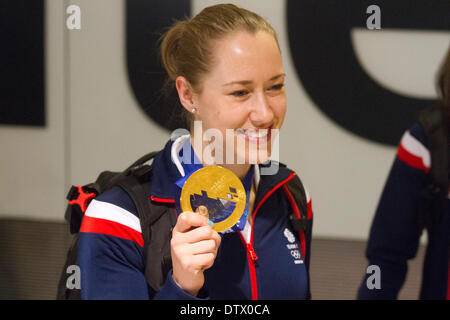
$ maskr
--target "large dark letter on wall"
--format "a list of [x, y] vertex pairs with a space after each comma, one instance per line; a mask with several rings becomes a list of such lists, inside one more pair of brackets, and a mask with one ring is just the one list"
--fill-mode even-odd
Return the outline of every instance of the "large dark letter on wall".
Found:
[[[339, 0], [287, 0], [288, 34], [291, 52], [298, 75], [304, 87], [314, 102], [323, 113], [344, 128], [362, 137], [385, 144], [396, 145], [402, 134], [412, 123], [421, 109], [432, 104], [432, 100], [410, 98], [390, 91], [377, 84], [360, 66], [352, 46], [350, 31], [355, 27], [366, 28], [366, 10], [369, 5], [378, 5], [381, 9], [381, 29], [406, 29], [412, 32], [416, 30], [450, 30], [450, 0], [428, 0], [424, 1], [406, 0]], [[369, 32], [379, 32], [381, 37], [383, 30]]]
[[177, 128], [187, 127], [180, 116], [181, 110], [176, 92], [173, 87], [166, 98], [163, 87], [166, 78], [166, 73], [161, 64], [158, 45], [158, 40], [163, 33], [174, 21], [190, 16], [190, 0], [145, 1], [141, 0], [126, 0], [127, 65], [130, 84], [139, 105], [152, 120], [169, 130], [173, 130]]
[[0, 124], [36, 126], [45, 126], [44, 90], [45, 86], [44, 81], [44, 0], [13, 0], [0, 2], [0, 37], [1, 41], [0, 58]]

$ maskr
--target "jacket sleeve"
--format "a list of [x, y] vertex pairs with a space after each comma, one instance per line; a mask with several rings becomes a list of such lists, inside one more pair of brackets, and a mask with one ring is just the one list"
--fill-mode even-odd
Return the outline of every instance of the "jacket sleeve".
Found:
[[173, 300], [189, 300], [200, 299], [189, 294], [183, 290], [173, 281], [171, 271], [169, 274], [163, 287], [156, 295], [147, 285], [144, 273], [144, 267], [142, 263], [142, 248], [138, 247], [129, 240], [119, 238], [112, 236], [101, 234], [91, 234], [84, 232], [80, 233], [78, 262], [81, 272], [81, 289], [82, 299], [93, 300], [145, 300], [150, 299]]
[[156, 294], [148, 287], [145, 275], [144, 251], [139, 219], [133, 201], [119, 188], [114, 188], [91, 201], [83, 219], [78, 241], [78, 258], [77, 262], [81, 272], [81, 299], [119, 300], [166, 299], [197, 299], [180, 289], [173, 281], [170, 274], [160, 292]]
[[419, 125], [415, 125], [404, 134], [398, 147], [396, 156], [383, 191], [373, 220], [366, 250], [366, 256], [370, 266], [378, 266], [378, 269], [367, 268], [358, 292], [358, 299], [396, 299], [405, 279], [407, 271], [407, 260], [416, 256], [421, 233], [417, 225], [417, 211], [420, 194], [425, 182], [426, 176], [431, 164], [429, 153], [426, 147], [423, 131]]
[[142, 259], [142, 250], [132, 241], [114, 236], [99, 233], [81, 232], [79, 237], [78, 248], [78, 264], [80, 268], [81, 276], [81, 295], [82, 299], [109, 300], [126, 300], [130, 299], [134, 300], [149, 299], [149, 294], [143, 270]]

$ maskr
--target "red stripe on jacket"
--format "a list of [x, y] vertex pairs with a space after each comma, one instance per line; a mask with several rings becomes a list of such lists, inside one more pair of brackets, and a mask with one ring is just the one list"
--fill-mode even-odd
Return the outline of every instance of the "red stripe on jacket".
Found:
[[397, 151], [397, 156], [398, 158], [412, 167], [422, 170], [428, 173], [429, 169], [424, 163], [422, 158], [411, 153], [400, 144]]
[[96, 233], [109, 235], [124, 239], [130, 240], [136, 243], [142, 247], [144, 246], [142, 235], [141, 233], [129, 227], [116, 222], [104, 219], [91, 217], [89, 216], [84, 216], [80, 230], [80, 232], [91, 233]]

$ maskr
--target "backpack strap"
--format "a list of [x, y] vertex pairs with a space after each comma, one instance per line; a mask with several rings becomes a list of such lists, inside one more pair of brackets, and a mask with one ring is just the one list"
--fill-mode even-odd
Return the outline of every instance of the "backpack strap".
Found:
[[[293, 210], [293, 211], [289, 216], [293, 229], [298, 232], [304, 232], [309, 231], [312, 227], [312, 222], [308, 220], [307, 215], [307, 199], [305, 190], [302, 182], [297, 174], [294, 174], [293, 178], [286, 183], [283, 188], [287, 196]], [[287, 168], [286, 164], [279, 162], [280, 167]]]
[[311, 298], [309, 282], [310, 284], [309, 275], [310, 255], [312, 231], [312, 222], [313, 224], [312, 216], [308, 217], [307, 197], [304, 187], [299, 177], [296, 174], [291, 180], [286, 183], [283, 187], [293, 210], [289, 217], [291, 221], [293, 229], [298, 232], [302, 254], [308, 274], [308, 288], [307, 299]]
[[431, 166], [425, 186], [422, 190], [421, 195], [421, 200], [418, 207], [418, 217], [417, 221], [420, 234], [424, 228], [431, 229], [438, 214], [442, 211], [442, 207], [447, 196], [448, 190], [448, 184], [449, 162], [450, 158], [449, 153], [450, 149], [448, 145], [449, 142], [444, 107], [437, 105], [424, 109], [419, 116], [419, 122], [423, 127], [428, 143], [431, 159]]
[[144, 215], [141, 219], [141, 226], [143, 227], [145, 272], [145, 277], [151, 289], [156, 293], [160, 291], [172, 266], [170, 243], [172, 232], [177, 220], [177, 216], [173, 204], [162, 204], [154, 203], [149, 197], [147, 200], [149, 204], [151, 215]]
[[296, 174], [291, 180], [286, 183], [286, 187], [292, 196], [297, 208], [293, 208], [294, 212], [290, 215], [290, 219], [294, 230], [298, 231], [302, 231], [307, 232], [311, 227], [311, 222], [307, 218], [307, 204], [306, 193], [302, 183]]
[[294, 177], [283, 186], [284, 190], [291, 205], [292, 212], [289, 216], [293, 229], [299, 233], [301, 245], [302, 254], [305, 260], [307, 260], [309, 256], [309, 245], [312, 227], [312, 216], [308, 220], [307, 211], [307, 202], [306, 193], [302, 183], [296, 174]]
[[158, 151], [153, 151], [143, 156], [137, 160], [125, 170], [125, 172], [129, 171], [137, 167], [139, 167], [151, 160], [160, 152]]
[[156, 293], [160, 290], [172, 266], [170, 248], [171, 232], [176, 223], [176, 215], [170, 212], [175, 209], [169, 206], [157, 204], [150, 199], [152, 165], [142, 165], [153, 158], [156, 152], [142, 157], [126, 170], [124, 178], [119, 180], [117, 184], [128, 194], [135, 204], [137, 209], [140, 221], [144, 246], [145, 277], [150, 288]]

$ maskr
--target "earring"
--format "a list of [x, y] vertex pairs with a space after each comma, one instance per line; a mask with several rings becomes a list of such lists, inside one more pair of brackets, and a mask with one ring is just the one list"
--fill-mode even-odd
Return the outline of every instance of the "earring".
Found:
[[193, 113], [197, 112], [196, 111], [196, 108], [194, 108], [190, 111]]

